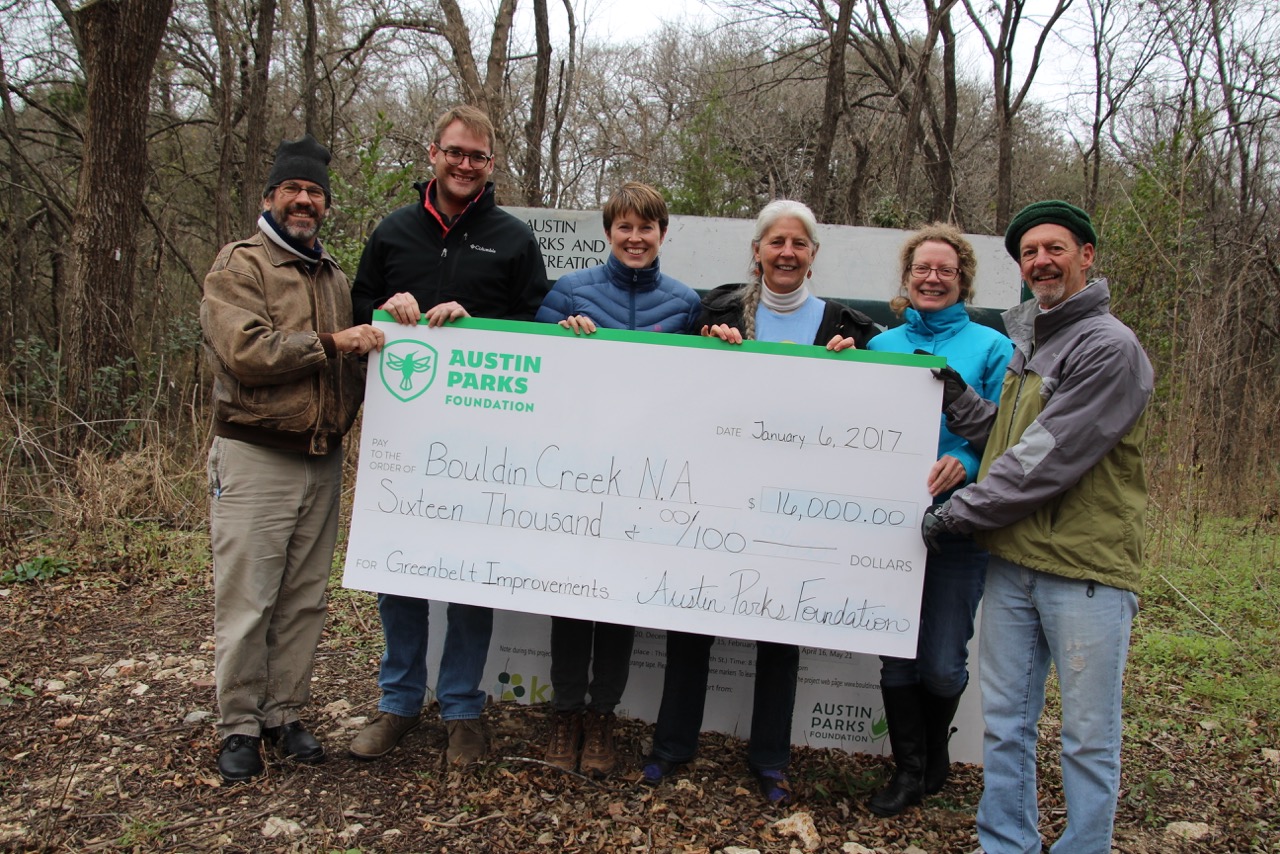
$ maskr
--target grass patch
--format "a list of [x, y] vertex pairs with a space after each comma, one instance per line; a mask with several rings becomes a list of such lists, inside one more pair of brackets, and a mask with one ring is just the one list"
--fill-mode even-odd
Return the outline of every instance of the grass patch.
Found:
[[1274, 525], [1244, 524], [1237, 520], [1215, 518], [1191, 523], [1166, 516], [1155, 520], [1140, 614], [1135, 623], [1129, 662], [1130, 699], [1147, 707], [1149, 713], [1141, 716], [1169, 724], [1168, 716], [1189, 726], [1212, 720], [1226, 728], [1251, 731], [1260, 726], [1274, 729], [1280, 700], [1280, 645], [1277, 640], [1280, 623], [1280, 533]]

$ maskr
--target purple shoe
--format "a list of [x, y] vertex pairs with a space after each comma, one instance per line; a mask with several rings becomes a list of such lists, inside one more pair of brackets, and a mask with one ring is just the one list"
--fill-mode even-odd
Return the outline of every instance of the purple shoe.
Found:
[[678, 764], [661, 758], [651, 756], [646, 762], [642, 770], [642, 783], [651, 786], [657, 786], [677, 768]]
[[770, 805], [784, 806], [790, 804], [792, 797], [789, 783], [785, 774], [782, 770], [771, 769], [767, 770], [757, 770], [755, 774], [761, 793]]

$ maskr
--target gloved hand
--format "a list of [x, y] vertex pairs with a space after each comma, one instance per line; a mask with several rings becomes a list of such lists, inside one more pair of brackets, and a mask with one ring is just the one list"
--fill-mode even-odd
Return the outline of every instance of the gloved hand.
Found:
[[[944, 383], [943, 398], [943, 410], [949, 409], [952, 405], [969, 387], [961, 375], [952, 368], [948, 366], [940, 369], [931, 369], [933, 376]], [[913, 354], [920, 355], [935, 355], [921, 349], [916, 349]]]
[[944, 383], [943, 396], [943, 410], [949, 409], [969, 387], [960, 374], [949, 366], [939, 369], [932, 369], [933, 376]]
[[941, 504], [931, 506], [924, 514], [921, 525], [922, 540], [930, 553], [938, 554], [942, 552], [941, 536], [951, 532], [949, 518], [949, 501]]

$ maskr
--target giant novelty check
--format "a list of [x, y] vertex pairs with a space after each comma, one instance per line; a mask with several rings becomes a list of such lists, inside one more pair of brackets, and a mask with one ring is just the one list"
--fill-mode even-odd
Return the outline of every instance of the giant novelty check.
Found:
[[937, 450], [941, 388], [926, 368], [943, 364], [939, 358], [748, 342], [740, 347], [693, 336], [608, 331], [579, 337], [554, 325], [469, 319], [439, 328], [394, 325], [379, 311], [376, 321], [386, 334], [385, 348], [371, 355], [344, 585], [365, 590], [646, 627], [908, 657], [915, 655], [925, 557], [918, 524], [930, 500], [924, 485]]

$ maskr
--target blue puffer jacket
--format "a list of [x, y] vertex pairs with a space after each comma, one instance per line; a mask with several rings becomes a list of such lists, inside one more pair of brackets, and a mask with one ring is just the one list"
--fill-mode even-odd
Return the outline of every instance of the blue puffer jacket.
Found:
[[605, 264], [571, 273], [559, 279], [545, 298], [536, 315], [536, 321], [554, 323], [574, 315], [585, 315], [602, 328], [660, 332], [685, 333], [692, 330], [701, 310], [700, 299], [692, 289], [675, 279], [660, 272], [658, 262], [646, 269], [631, 269], [610, 255]]
[[[1006, 336], [990, 328], [971, 321], [963, 303], [956, 303], [940, 311], [923, 313], [909, 307], [905, 311], [905, 323], [878, 335], [868, 345], [868, 350], [907, 353], [923, 350], [934, 355], [946, 357], [948, 366], [959, 372], [966, 382], [984, 399], [994, 401], [998, 399], [1005, 376], [1006, 369], [1013, 352], [1013, 342]], [[938, 456], [951, 455], [964, 465], [967, 477], [963, 485], [973, 483], [977, 476], [982, 452], [950, 431], [944, 415], [940, 420], [940, 440]]]

